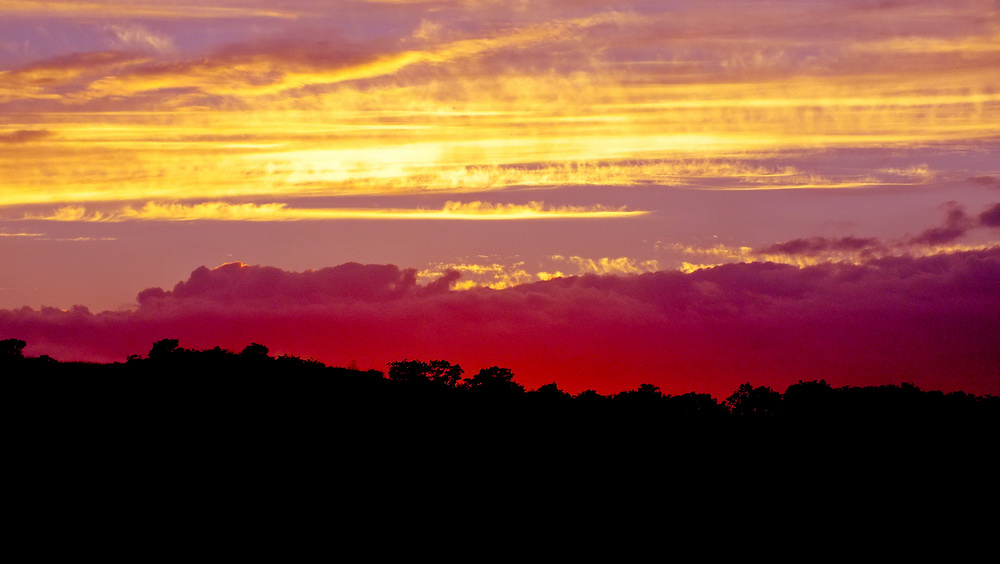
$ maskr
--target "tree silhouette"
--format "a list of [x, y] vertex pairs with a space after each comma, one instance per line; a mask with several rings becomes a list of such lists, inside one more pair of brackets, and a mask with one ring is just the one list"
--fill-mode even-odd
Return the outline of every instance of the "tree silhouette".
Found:
[[781, 394], [767, 387], [754, 387], [749, 381], [739, 387], [734, 393], [725, 400], [726, 405], [732, 414], [740, 416], [772, 416], [780, 413], [782, 399]]
[[268, 357], [269, 349], [265, 346], [255, 342], [250, 345], [246, 346], [240, 354], [243, 358], [251, 360], [258, 359], [262, 359]]
[[575, 400], [592, 401], [597, 401], [610, 399], [608, 397], [603, 395], [599, 393], [593, 389], [587, 389], [577, 394], [574, 398]]
[[545, 401], [562, 401], [572, 399], [571, 395], [564, 391], [559, 389], [557, 383], [554, 382], [546, 384], [533, 391], [529, 392], [533, 398]]
[[18, 339], [6, 339], [4, 340], [0, 340], [0, 360], [20, 359], [23, 358], [23, 350], [26, 346], [26, 342]]
[[725, 411], [725, 407], [716, 402], [712, 395], [701, 393], [691, 392], [677, 396], [667, 396], [666, 401], [669, 411], [672, 416], [686, 417], [714, 417], [722, 415]]
[[493, 366], [493, 367], [481, 369], [476, 375], [464, 382], [464, 387], [473, 392], [498, 396], [505, 395], [519, 395], [525, 393], [525, 389], [513, 379], [514, 375], [510, 369]]
[[665, 396], [661, 392], [659, 387], [648, 383], [643, 383], [635, 390], [623, 391], [613, 396], [613, 399], [621, 401], [645, 401], [643, 402], [663, 400]]
[[456, 387], [460, 384], [464, 371], [459, 364], [453, 365], [449, 362], [444, 360], [432, 360], [428, 365], [428, 371], [427, 376], [429, 380], [435, 383], [449, 387]]
[[825, 381], [801, 381], [788, 387], [784, 394], [745, 382], [721, 404], [708, 394], [692, 392], [677, 396], [664, 394], [657, 386], [648, 383], [607, 397], [591, 389], [572, 397], [552, 382], [528, 393], [515, 379], [511, 369], [493, 366], [464, 379], [462, 367], [444, 360], [429, 361], [409, 360], [388, 363], [388, 379], [380, 372], [327, 366], [319, 361], [286, 355], [272, 358], [267, 347], [253, 342], [238, 353], [217, 347], [207, 350], [181, 349], [176, 338], [154, 342], [146, 358], [133, 354], [123, 363], [59, 362], [47, 356], [24, 357], [25, 340], [4, 339], [0, 341], [0, 374], [22, 376], [9, 382], [30, 389], [44, 390], [45, 401], [66, 408], [122, 405], [137, 411], [171, 413], [179, 407], [211, 419], [220, 417], [221, 410], [240, 416], [263, 412], [300, 419], [328, 413], [332, 404], [338, 413], [382, 413], [410, 422], [412, 416], [459, 417], [502, 421], [513, 405], [522, 419], [572, 432], [580, 438], [591, 432], [612, 439], [607, 430], [661, 429], [683, 419], [697, 420], [699, 428], [712, 428], [716, 420], [728, 425], [741, 421], [758, 430], [751, 420], [815, 429], [814, 423], [828, 421], [840, 426], [853, 422], [888, 423], [898, 429], [904, 421], [910, 429], [933, 429], [911, 423], [932, 422], [935, 430], [953, 422], [958, 430], [993, 429], [1000, 420], [1000, 397], [982, 397], [960, 392], [923, 391], [913, 384], [833, 388]]
[[796, 384], [790, 385], [782, 396], [782, 410], [784, 414], [795, 417], [817, 418], [832, 415], [835, 402], [836, 392], [825, 380], [805, 382], [801, 380]]
[[179, 343], [179, 339], [163, 339], [153, 344], [147, 356], [149, 359], [156, 360], [164, 360], [172, 356], [180, 350], [184, 350], [178, 348]]
[[417, 360], [407, 360], [390, 362], [388, 376], [390, 380], [401, 382], [418, 383], [429, 383], [444, 387], [453, 388], [459, 386], [464, 372], [460, 365], [453, 365], [449, 362], [444, 360], [433, 360], [428, 363]]

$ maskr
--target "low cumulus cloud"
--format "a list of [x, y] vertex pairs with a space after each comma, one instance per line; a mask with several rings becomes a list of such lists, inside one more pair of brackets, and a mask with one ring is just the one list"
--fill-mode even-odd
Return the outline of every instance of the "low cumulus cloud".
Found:
[[166, 291], [160, 288], [150, 288], [139, 293], [137, 300], [141, 308], [153, 308], [192, 302], [241, 306], [250, 303], [265, 303], [269, 305], [324, 304], [352, 302], [384, 302], [409, 297], [418, 297], [448, 290], [448, 284], [440, 281], [452, 281], [457, 277], [449, 272], [426, 286], [417, 286], [417, 269], [401, 269], [393, 265], [363, 265], [356, 263], [347, 263], [340, 266], [302, 272], [289, 272], [275, 267], [246, 265], [235, 261], [212, 269], [201, 267], [193, 272], [187, 281], [179, 282], [172, 290]]
[[251, 342], [265, 343], [275, 352], [315, 358], [328, 363], [384, 369], [386, 362], [408, 358], [446, 358], [470, 370], [496, 365], [509, 367], [529, 389], [555, 380], [566, 390], [593, 388], [608, 394], [649, 381], [672, 393], [702, 391], [724, 396], [747, 380], [781, 389], [801, 379], [825, 378], [836, 385], [860, 385], [911, 381], [925, 388], [1000, 394], [1000, 357], [995, 336], [1000, 333], [1000, 248], [923, 257], [888, 257], [857, 264], [830, 263], [804, 268], [772, 263], [729, 264], [688, 273], [662, 271], [624, 276], [594, 274], [554, 279], [502, 289], [453, 290], [461, 275], [452, 269], [426, 285], [417, 283], [417, 272], [392, 265], [349, 264], [303, 272], [234, 263], [212, 269], [201, 267], [171, 289], [153, 288], [140, 292], [136, 310], [94, 313], [81, 306], [67, 311], [50, 308], [0, 311], [0, 338], [20, 337], [29, 343], [28, 353], [106, 361], [123, 361], [128, 354], [145, 353], [156, 339], [178, 338], [186, 348], [222, 347], [237, 350]]

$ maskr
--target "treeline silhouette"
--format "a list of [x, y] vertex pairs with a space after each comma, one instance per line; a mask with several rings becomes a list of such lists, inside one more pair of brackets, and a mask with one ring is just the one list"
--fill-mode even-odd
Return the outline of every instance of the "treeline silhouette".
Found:
[[746, 382], [721, 402], [706, 393], [665, 394], [652, 383], [605, 396], [591, 389], [571, 396], [554, 382], [529, 391], [516, 382], [511, 369], [493, 366], [468, 376], [460, 366], [444, 360], [402, 360], [389, 363], [387, 372], [328, 366], [319, 361], [287, 355], [271, 356], [268, 347], [253, 342], [238, 353], [217, 347], [205, 350], [183, 349], [175, 338], [156, 341], [145, 357], [134, 353], [121, 363], [60, 362], [46, 356], [24, 357], [25, 340], [0, 339], [0, 372], [6, 376], [6, 384], [37, 394], [36, 401], [89, 410], [102, 406], [141, 411], [174, 408], [192, 413], [318, 414], [330, 409], [342, 412], [381, 409], [396, 415], [431, 416], [460, 411], [477, 418], [499, 410], [537, 417], [586, 417], [607, 423], [655, 423], [657, 419], [712, 421], [893, 421], [1000, 420], [1000, 397], [922, 390], [911, 384], [835, 388], [824, 381], [800, 381], [781, 392]]
[[[446, 360], [390, 362], [385, 372], [328, 366], [315, 360], [275, 354], [256, 342], [239, 351], [183, 349], [174, 338], [155, 342], [148, 353], [112, 363], [60, 362], [46, 356], [26, 357], [24, 340], [0, 340], [0, 384], [8, 429], [6, 451], [22, 483], [43, 484], [29, 490], [33, 496], [51, 492], [40, 511], [68, 500], [82, 508], [101, 507], [108, 491], [154, 507], [180, 506], [175, 513], [199, 519], [195, 507], [204, 500], [256, 516], [262, 504], [299, 500], [324, 513], [343, 514], [345, 501], [373, 524], [395, 518], [395, 507], [519, 508], [546, 517], [554, 507], [585, 515], [647, 515], [649, 510], [675, 511], [681, 498], [707, 515], [769, 507], [778, 496], [814, 505], [818, 489], [834, 502], [845, 489], [877, 484], [880, 502], [888, 495], [907, 498], [914, 492], [900, 476], [945, 484], [992, 484], [1000, 406], [997, 397], [923, 391], [912, 385], [834, 388], [822, 380], [796, 383], [782, 393], [747, 382], [721, 401], [702, 393], [670, 395], [650, 384], [608, 395], [589, 390], [572, 395], [552, 383], [527, 391], [505, 367], [489, 367], [470, 375]], [[204, 531], [215, 531], [215, 511], [206, 511]], [[283, 519], [295, 511], [275, 510]]]

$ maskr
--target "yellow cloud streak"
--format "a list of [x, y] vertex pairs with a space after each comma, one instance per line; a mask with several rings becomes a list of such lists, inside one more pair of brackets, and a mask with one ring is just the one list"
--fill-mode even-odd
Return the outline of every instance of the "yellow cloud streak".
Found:
[[57, 17], [96, 17], [104, 18], [127, 17], [131, 18], [144, 17], [175, 19], [230, 18], [248, 17], [296, 18], [296, 14], [284, 11], [244, 7], [206, 6], [204, 2], [176, 1], [141, 2], [99, 1], [82, 2], [27, 0], [6, 0], [0, 4], [0, 14], [13, 15], [42, 15], [48, 18]]
[[25, 233], [21, 232], [15, 233], [0, 232], [0, 238], [9, 237], [11, 238], [16, 237], [27, 237], [32, 238], [45, 236], [41, 233]]
[[[271, 153], [267, 143], [245, 145], [210, 141], [198, 142], [92, 142], [80, 145], [60, 140], [8, 145], [0, 155], [0, 172], [4, 189], [0, 191], [0, 206], [148, 200], [181, 200], [197, 198], [249, 198], [434, 192], [465, 193], [514, 187], [551, 187], [581, 185], [627, 186], [653, 183], [690, 188], [764, 190], [807, 188], [843, 188], [924, 183], [926, 176], [909, 176], [877, 171], [862, 177], [826, 177], [785, 166], [749, 166], [727, 155], [723, 148], [738, 152], [751, 146], [736, 139], [716, 145], [684, 137], [634, 138], [612, 137], [568, 140], [555, 150], [546, 147], [543, 140], [511, 139], [493, 145], [432, 143], [398, 146], [373, 145], [363, 149], [323, 150]], [[757, 139], [758, 156], [785, 147], [779, 143], [769, 145]], [[839, 140], [844, 144], [872, 142], [872, 137]], [[708, 156], [718, 152], [718, 158], [691, 159], [697, 153]], [[822, 146], [832, 140], [801, 139]], [[900, 142], [898, 137], [885, 137], [883, 142]]]
[[211, 93], [248, 97], [273, 95], [289, 90], [318, 85], [326, 86], [395, 74], [408, 67], [418, 64], [442, 64], [458, 59], [468, 59], [484, 53], [514, 46], [521, 48], [540, 42], [564, 40], [587, 28], [608, 23], [623, 22], [637, 17], [614, 13], [607, 13], [582, 18], [534, 24], [493, 36], [453, 41], [430, 49], [381, 54], [362, 62], [327, 68], [306, 62], [258, 55], [235, 60], [216, 60], [187, 65], [167, 65], [121, 76], [109, 75], [93, 82], [88, 88], [72, 97], [80, 101], [111, 96], [129, 96], [144, 92], [174, 88], [198, 88]]
[[384, 208], [289, 208], [285, 203], [253, 204], [232, 204], [224, 202], [209, 202], [189, 205], [176, 203], [149, 202], [139, 208], [128, 206], [109, 212], [89, 211], [83, 206], [63, 206], [49, 214], [27, 214], [24, 219], [70, 222], [179, 221], [211, 220], [216, 221], [285, 221], [351, 219], [408, 219], [431, 220], [517, 220], [619, 218], [646, 215], [648, 211], [631, 211], [621, 208], [613, 209], [600, 206], [564, 206], [546, 207], [542, 202], [531, 202], [527, 204], [496, 204], [475, 201], [467, 203], [449, 202], [440, 210]]
[[897, 37], [876, 41], [861, 42], [853, 44], [852, 48], [860, 52], [881, 54], [890, 53], [901, 53], [921, 55], [946, 53], [971, 54], [993, 53], [1000, 52], [1000, 32], [995, 32], [991, 35], [951, 38], [934, 38], [914, 36], [910, 37]]

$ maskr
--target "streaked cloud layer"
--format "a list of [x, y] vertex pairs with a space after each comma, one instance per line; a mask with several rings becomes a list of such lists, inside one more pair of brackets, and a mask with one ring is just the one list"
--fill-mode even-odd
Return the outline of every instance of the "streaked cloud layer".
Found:
[[[224, 2], [206, 6], [188, 2], [6, 2], [0, 9], [11, 38], [0, 44], [0, 129], [7, 149], [0, 165], [6, 188], [0, 206], [61, 202], [270, 196], [279, 198], [395, 192], [463, 192], [560, 184], [628, 185], [641, 182], [690, 184], [683, 174], [670, 174], [693, 159], [711, 158], [713, 167], [740, 171], [739, 181], [723, 173], [714, 184], [719, 188], [842, 187], [886, 183], [878, 174], [832, 179], [780, 155], [783, 151], [936, 143], [974, 144], [997, 136], [1000, 119], [1000, 18], [995, 2], [784, 2], [626, 2], [609, 9], [606, 3], [542, 1], [515, 6], [491, 2]], [[65, 28], [73, 30], [56, 42], [43, 38]], [[775, 183], [773, 171], [796, 170]]]
[[630, 211], [623, 209], [610, 209], [600, 206], [581, 207], [577, 206], [546, 207], [542, 202], [531, 202], [527, 205], [503, 204], [494, 205], [486, 202], [473, 201], [465, 203], [447, 201], [442, 209], [352, 208], [289, 208], [284, 204], [229, 204], [225, 202], [208, 202], [189, 205], [173, 203], [149, 202], [138, 208], [127, 206], [108, 212], [95, 211], [88, 213], [86, 208], [78, 206], [63, 206], [50, 215], [27, 215], [26, 219], [34, 220], [76, 222], [118, 222], [136, 220], [180, 221], [197, 220], [234, 221], [278, 221], [352, 219], [421, 219], [477, 221], [490, 220], [573, 219], [627, 217], [648, 213], [643, 211]]

